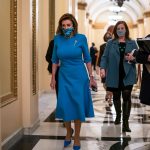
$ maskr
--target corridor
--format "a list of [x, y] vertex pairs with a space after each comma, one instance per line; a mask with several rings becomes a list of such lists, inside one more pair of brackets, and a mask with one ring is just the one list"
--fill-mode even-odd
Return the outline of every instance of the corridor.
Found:
[[[113, 27], [119, 21], [125, 21], [129, 29], [129, 37], [137, 43], [137, 39], [145, 37], [150, 33], [150, 0], [0, 0], [0, 83], [0, 150], [62, 150], [66, 132], [62, 120], [55, 120], [55, 115], [56, 99], [55, 92], [50, 87], [50, 82], [52, 75], [47, 71], [48, 63], [45, 58], [50, 42], [56, 35], [59, 24], [60, 17], [66, 13], [72, 14], [77, 21], [78, 30], [77, 34], [84, 34], [87, 40], [87, 52], [90, 51], [91, 44], [95, 43], [94, 49], [97, 51], [94, 56], [98, 56], [102, 51], [99, 46], [105, 45], [104, 37], [105, 33], [110, 32], [109, 27]], [[105, 99], [105, 91], [101, 82], [100, 76], [92, 73], [87, 74], [93, 79], [94, 74], [98, 85], [98, 92], [91, 91], [95, 114], [95, 118], [88, 119], [82, 124], [81, 133], [81, 150], [150, 150], [150, 106], [141, 104], [138, 98], [141, 86], [142, 72], [142, 64], [136, 64], [137, 74], [138, 81], [134, 88], [132, 95], [132, 106], [129, 124], [132, 132], [122, 133], [122, 125], [114, 125], [114, 121], [116, 117], [114, 105], [109, 106]], [[76, 48], [81, 47], [76, 38], [72, 46]], [[74, 133], [72, 143], [66, 150], [71, 150], [74, 142]], [[77, 68], [69, 72], [76, 72], [82, 77]], [[71, 92], [76, 94], [76, 89], [80, 90], [80, 86]], [[116, 72], [116, 66], [112, 67]], [[127, 49], [125, 50], [132, 50], [137, 48]], [[70, 44], [65, 44], [69, 50], [68, 45]], [[114, 35], [111, 36], [113, 41]], [[72, 122], [72, 128], [74, 128], [73, 124]], [[127, 61], [125, 62], [128, 66]], [[63, 52], [65, 52], [65, 47]], [[71, 61], [73, 60], [71, 56]]]
[[[135, 91], [133, 91], [131, 115], [129, 120], [130, 124], [131, 132], [122, 133], [121, 125], [114, 125], [115, 113], [114, 106], [109, 106], [107, 102], [104, 100], [105, 92], [99, 78], [97, 75], [98, 88], [98, 92], [92, 91], [92, 94], [95, 114], [95, 118], [87, 119], [85, 123], [83, 123], [81, 131], [81, 149], [84, 150], [150, 150], [150, 129], [149, 125], [150, 121], [150, 107], [139, 103], [139, 99], [135, 98]], [[40, 105], [39, 106], [40, 121], [40, 125], [35, 131], [32, 135], [25, 136], [12, 148], [9, 150], [68, 150], [72, 150], [73, 143], [67, 148], [63, 148], [63, 144], [66, 132], [66, 131], [61, 120], [54, 120], [54, 113], [56, 102], [55, 94], [53, 90], [51, 93], [46, 93], [42, 94], [39, 100]]]

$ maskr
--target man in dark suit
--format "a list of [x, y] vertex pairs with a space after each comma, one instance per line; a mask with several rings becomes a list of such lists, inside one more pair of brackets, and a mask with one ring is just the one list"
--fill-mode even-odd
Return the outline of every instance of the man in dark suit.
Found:
[[[148, 105], [150, 105], [150, 94], [149, 90], [150, 86], [150, 49], [149, 49], [146, 51], [145, 51], [141, 49], [137, 50], [139, 51], [135, 51], [133, 55], [135, 56], [137, 62], [143, 64], [143, 68], [142, 77], [141, 86], [139, 100], [140, 98], [141, 103]], [[145, 37], [146, 38], [150, 38], [150, 34]]]
[[92, 46], [90, 48], [90, 54], [92, 62], [93, 69], [96, 70], [96, 63], [97, 55], [96, 55], [98, 52], [95, 46], [95, 43], [92, 42]]
[[[130, 61], [133, 61], [135, 59], [137, 63], [143, 64], [142, 78], [141, 83], [140, 94], [139, 98], [141, 103], [148, 105], [150, 105], [150, 90], [149, 92], [150, 84], [150, 49], [143, 50], [142, 48], [139, 48], [139, 50], [133, 50], [133, 52], [128, 55]], [[150, 39], [148, 38], [150, 38], [150, 34], [145, 37], [146, 38]]]

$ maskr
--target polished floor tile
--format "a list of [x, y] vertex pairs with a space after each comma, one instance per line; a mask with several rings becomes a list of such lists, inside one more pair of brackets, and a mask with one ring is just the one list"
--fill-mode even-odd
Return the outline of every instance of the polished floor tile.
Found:
[[[95, 117], [87, 119], [82, 125], [81, 132], [81, 150], [150, 150], [150, 106], [142, 105], [137, 97], [136, 99], [137, 94], [137, 90], [132, 92], [132, 107], [129, 122], [130, 127], [132, 131], [131, 133], [122, 133], [122, 123], [119, 125], [114, 125], [114, 121], [116, 116], [114, 106], [110, 106], [105, 100], [105, 95], [106, 93], [100, 81], [97, 76], [98, 86], [98, 92], [91, 91], [92, 95], [95, 114]], [[63, 149], [63, 141], [65, 137], [66, 133], [62, 120], [55, 119], [56, 96], [54, 90], [49, 93], [44, 93], [40, 96], [39, 103], [39, 115], [41, 120], [40, 125], [33, 134], [28, 136], [24, 136], [17, 144], [13, 146], [10, 150], [66, 150], [72, 150], [73, 140], [71, 145], [67, 148]], [[74, 127], [73, 122], [71, 127]], [[73, 137], [74, 139], [74, 134]]]
[[[66, 148], [63, 147], [63, 140], [40, 140], [37, 144], [33, 149], [34, 150], [47, 150], [51, 149], [52, 150], [72, 150], [73, 144], [73, 143], [69, 146]], [[81, 146], [82, 144], [81, 150], [106, 150], [110, 149], [111, 145], [117, 142], [108, 141], [104, 142], [98, 141], [81, 141]]]

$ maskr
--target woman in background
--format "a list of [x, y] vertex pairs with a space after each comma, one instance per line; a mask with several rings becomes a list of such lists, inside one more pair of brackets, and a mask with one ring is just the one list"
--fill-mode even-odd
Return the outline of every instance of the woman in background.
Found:
[[[100, 67], [101, 58], [104, 52], [106, 45], [107, 41], [111, 39], [112, 39], [112, 34], [111, 33], [107, 31], [104, 35], [103, 38], [103, 39], [105, 43], [104, 42], [101, 46], [100, 44], [100, 48], [99, 55], [97, 65]], [[106, 91], [106, 94], [105, 99], [111, 107], [112, 105], [112, 92], [106, 90], [106, 84], [105, 83], [106, 77], [102, 78], [101, 79], [102, 84], [103, 82], [103, 86]]]
[[133, 86], [136, 82], [136, 67], [134, 63], [128, 63], [128, 58], [125, 57], [126, 53], [131, 52], [132, 50], [137, 48], [135, 41], [131, 40], [129, 36], [129, 30], [127, 25], [125, 21], [118, 21], [115, 26], [113, 31], [114, 37], [113, 39], [108, 41], [103, 55], [101, 59], [100, 68], [101, 68], [100, 72], [100, 76], [103, 78], [106, 77], [106, 84], [107, 90], [113, 92], [113, 101], [116, 112], [116, 118], [114, 123], [116, 124], [120, 124], [121, 118], [121, 95], [122, 93], [123, 102], [122, 106], [123, 114], [123, 126], [122, 131], [125, 132], [131, 132], [131, 130], [129, 127], [129, 122], [128, 122], [130, 114], [131, 108], [131, 93]]

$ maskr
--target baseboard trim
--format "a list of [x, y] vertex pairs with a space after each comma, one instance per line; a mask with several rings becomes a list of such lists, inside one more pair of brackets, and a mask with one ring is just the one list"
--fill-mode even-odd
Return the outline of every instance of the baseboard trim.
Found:
[[24, 128], [24, 135], [30, 135], [38, 128], [40, 124], [40, 120], [38, 120], [40, 119], [36, 120], [34, 124], [30, 127]]
[[23, 136], [24, 131], [23, 128], [18, 129], [15, 133], [14, 133], [6, 139], [1, 143], [2, 145], [2, 150], [8, 150], [10, 148], [22, 138]]
[[25, 128], [21, 128], [19, 129], [11, 135], [1, 143], [2, 147], [2, 150], [8, 150], [9, 149], [19, 141], [23, 136], [24, 135], [30, 135], [38, 128], [40, 124], [40, 120], [39, 119], [36, 121], [35, 122], [31, 127]]

